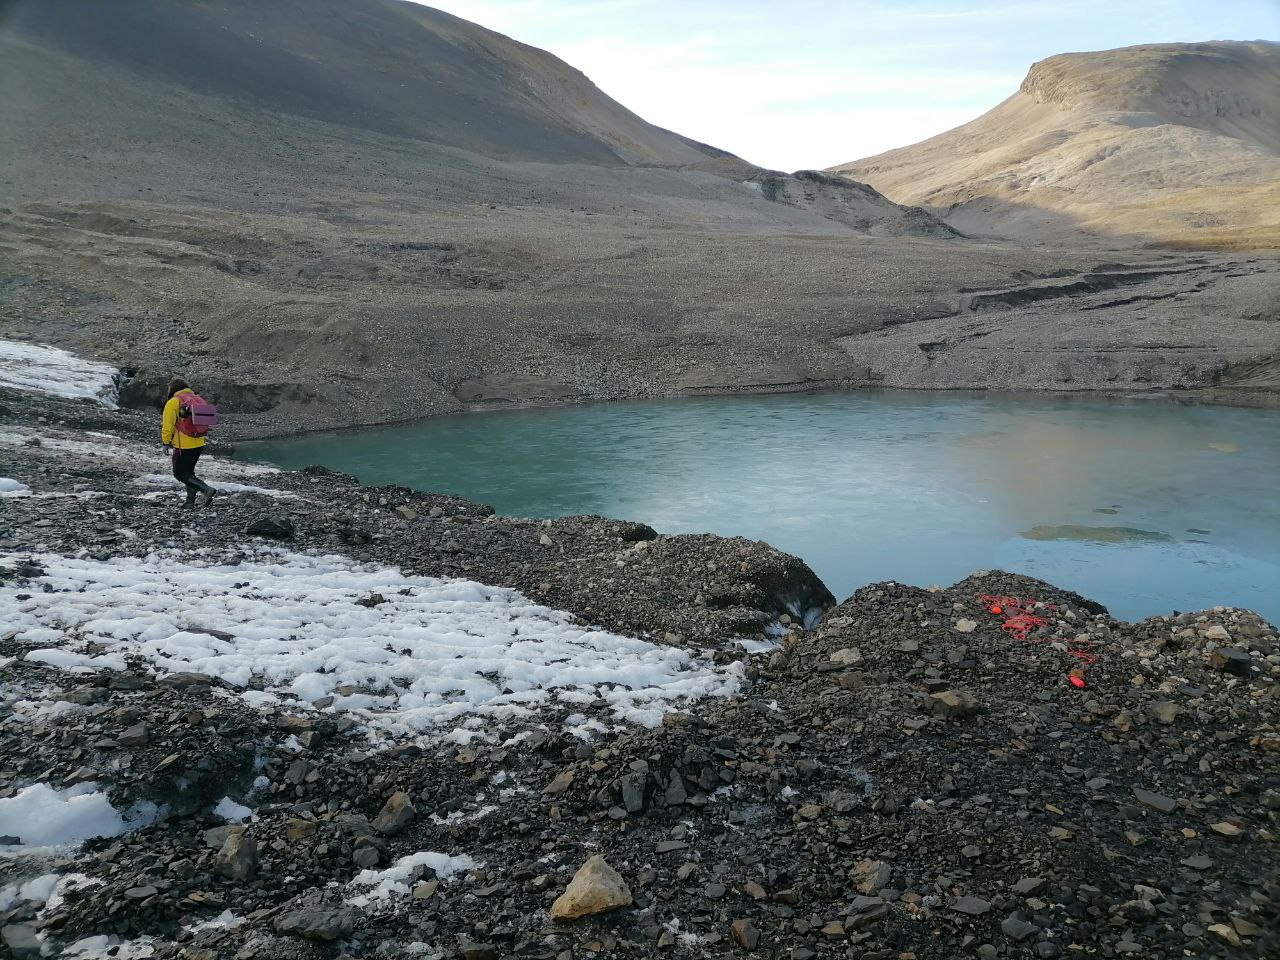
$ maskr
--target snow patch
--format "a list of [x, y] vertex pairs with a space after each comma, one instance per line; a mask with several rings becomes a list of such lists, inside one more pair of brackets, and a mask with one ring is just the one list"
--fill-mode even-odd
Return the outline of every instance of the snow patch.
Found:
[[236, 802], [229, 797], [223, 797], [213, 809], [213, 813], [227, 822], [236, 823], [242, 822], [252, 815], [252, 809]]
[[25, 497], [30, 496], [31, 492], [29, 487], [12, 478], [4, 477], [0, 477], [0, 498], [7, 498]]
[[363, 907], [377, 900], [387, 899], [395, 895], [407, 895], [410, 891], [410, 885], [421, 873], [421, 867], [431, 870], [438, 879], [446, 880], [459, 872], [476, 868], [481, 865], [467, 855], [452, 856], [436, 852], [422, 851], [400, 858], [389, 868], [382, 870], [362, 870], [351, 882], [352, 887], [370, 887], [365, 893], [347, 899], [348, 903]]
[[17, 903], [24, 901], [43, 905], [50, 897], [59, 880], [59, 875], [51, 873], [39, 876], [27, 881], [7, 885], [0, 889], [0, 913], [9, 910]]
[[492, 805], [485, 805], [471, 812], [453, 811], [444, 816], [434, 812], [430, 814], [431, 821], [437, 825], [455, 825], [460, 823], [471, 822], [484, 818], [497, 811], [499, 807]]
[[0, 835], [17, 836], [25, 848], [75, 845], [93, 837], [114, 837], [125, 833], [131, 826], [111, 804], [105, 793], [99, 791], [97, 784], [85, 783], [60, 791], [43, 782], [24, 788], [12, 797], [0, 800]]
[[73, 399], [92, 399], [111, 409], [117, 406], [119, 371], [109, 365], [83, 359], [59, 348], [0, 339], [0, 386], [27, 392], [33, 392]]
[[[28, 453], [39, 454], [43, 452], [60, 459], [59, 454], [71, 454], [81, 458], [111, 461], [118, 466], [133, 467], [150, 462], [167, 466], [170, 460], [159, 444], [159, 431], [157, 426], [156, 443], [150, 444], [121, 439], [110, 434], [61, 431], [46, 427], [40, 431], [20, 427], [0, 428], [0, 446], [30, 446]], [[281, 473], [278, 468], [215, 457], [206, 457], [200, 461], [200, 474], [210, 480], [225, 482], [227, 478], [263, 477]], [[93, 436], [94, 440], [84, 440], [84, 436]], [[33, 440], [39, 442], [38, 446], [31, 445]]]
[[88, 655], [60, 649], [41, 649], [27, 652], [25, 660], [78, 673], [91, 672], [104, 669], [123, 671], [127, 668], [127, 663], [122, 657], [105, 655]]
[[155, 955], [154, 941], [150, 938], [142, 938], [130, 941], [120, 941], [116, 938], [103, 935], [99, 935], [82, 939], [64, 948], [59, 956], [76, 960], [144, 960]]
[[60, 908], [65, 901], [65, 897], [68, 892], [81, 890], [101, 885], [103, 880], [82, 874], [74, 873], [60, 877], [45, 904], [45, 912], [52, 912]]
[[236, 916], [231, 910], [227, 909], [217, 916], [208, 920], [185, 927], [188, 932], [195, 933], [212, 930], [233, 930], [246, 923], [245, 918]]
[[[303, 500], [307, 499], [293, 492], [282, 490], [221, 480], [217, 484], [218, 494], [233, 493], [249, 493], [263, 495], [278, 499]], [[146, 474], [134, 481], [141, 486], [154, 487], [158, 486], [167, 489], [180, 490], [184, 489], [183, 484], [170, 475], [160, 474]], [[152, 492], [141, 496], [150, 499], [162, 496], [163, 492]]]
[[[172, 550], [106, 562], [48, 554], [33, 558], [45, 569], [37, 589], [0, 588], [0, 618], [25, 646], [44, 645], [27, 653], [27, 660], [74, 669], [117, 669], [128, 655], [144, 657], [161, 673], [192, 671], [222, 678], [255, 705], [297, 697], [333, 709], [360, 712], [369, 724], [398, 732], [418, 733], [471, 716], [501, 719], [527, 716], [544, 707], [604, 701], [619, 721], [655, 727], [674, 706], [705, 696], [733, 695], [741, 683], [741, 665], [718, 667], [692, 652], [578, 626], [567, 614], [535, 604], [517, 592], [469, 581], [407, 576], [396, 569], [263, 547], [233, 565], [205, 562]], [[566, 722], [584, 740], [609, 728], [579, 713]], [[357, 602], [372, 592], [390, 599], [372, 609]], [[245, 690], [256, 677], [266, 689]], [[97, 645], [93, 655], [81, 651], [90, 643]], [[0, 564], [17, 557], [0, 554]]]

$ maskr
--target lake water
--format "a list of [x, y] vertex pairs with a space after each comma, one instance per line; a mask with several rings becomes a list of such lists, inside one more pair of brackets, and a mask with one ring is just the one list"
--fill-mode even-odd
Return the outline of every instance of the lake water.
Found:
[[372, 483], [398, 483], [491, 503], [501, 513], [535, 517], [590, 513], [647, 522], [662, 532], [706, 531], [761, 539], [805, 559], [841, 600], [864, 583], [892, 579], [921, 585], [948, 584], [976, 569], [998, 568], [1030, 574], [1094, 598], [1125, 619], [1224, 604], [1251, 607], [1280, 622], [1280, 411], [1182, 405], [1162, 400], [1111, 401], [1027, 396], [871, 392], [846, 394], [739, 397], [597, 405], [464, 415], [396, 427], [245, 445], [242, 454], [290, 468], [320, 463]]

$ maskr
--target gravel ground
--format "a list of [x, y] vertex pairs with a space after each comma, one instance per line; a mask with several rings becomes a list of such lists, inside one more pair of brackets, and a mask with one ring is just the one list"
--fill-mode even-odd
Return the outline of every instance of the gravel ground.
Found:
[[[578, 517], [548, 523], [498, 517], [481, 504], [394, 488], [367, 488], [329, 472], [264, 473], [210, 456], [204, 473], [229, 491], [209, 511], [180, 512], [178, 493], [137, 478], [157, 472], [151, 418], [75, 402], [4, 393], [3, 471], [32, 492], [2, 499], [0, 594], [17, 611], [58, 604], [59, 582], [37, 556], [120, 562], [160, 551], [195, 562], [245, 563], [267, 544], [515, 588], [584, 622], [694, 653], [709, 668], [741, 678], [737, 692], [671, 706], [655, 728], [618, 723], [603, 697], [411, 735], [386, 728], [361, 700], [270, 698], [271, 676], [237, 687], [206, 674], [158, 669], [143, 655], [126, 657], [125, 670], [95, 670], [26, 660], [37, 639], [0, 626], [0, 804], [36, 784], [73, 791], [97, 782], [118, 811], [166, 809], [160, 820], [68, 850], [10, 850], [3, 864], [17, 882], [62, 875], [48, 902], [20, 897], [0, 911], [0, 925], [14, 957], [78, 943], [81, 954], [186, 958], [724, 956], [885, 958], [1022, 957], [1263, 957], [1277, 952], [1275, 821], [1280, 805], [1276, 693], [1280, 662], [1275, 629], [1248, 611], [1220, 608], [1123, 624], [1086, 599], [1028, 578], [983, 572], [946, 589], [870, 584], [839, 605], [801, 562], [755, 542], [706, 536], [657, 537], [644, 524]], [[576, 883], [571, 911], [584, 886], [608, 911], [556, 922], [549, 912], [577, 870], [599, 853], [624, 889], [594, 869]], [[65, 629], [53, 643], [85, 657], [107, 656]]]

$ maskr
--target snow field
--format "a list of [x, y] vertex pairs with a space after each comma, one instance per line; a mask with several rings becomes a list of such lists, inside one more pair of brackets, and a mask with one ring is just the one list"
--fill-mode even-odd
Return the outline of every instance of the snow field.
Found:
[[[396, 733], [422, 733], [468, 717], [500, 720], [535, 714], [538, 710], [603, 701], [618, 721], [655, 727], [672, 707], [704, 696], [731, 695], [740, 687], [740, 666], [718, 668], [693, 653], [574, 625], [567, 614], [535, 604], [516, 592], [468, 581], [406, 576], [397, 569], [358, 564], [346, 558], [260, 548], [238, 565], [200, 561], [172, 551], [105, 562], [53, 555], [35, 557], [45, 571], [35, 589], [0, 588], [0, 618], [28, 648], [26, 660], [74, 670], [123, 669], [127, 657], [143, 657], [160, 673], [192, 671], [223, 679], [254, 705], [292, 697], [329, 709], [357, 711], [368, 724]], [[356, 601], [380, 593], [386, 601], [370, 608]], [[103, 650], [92, 656], [80, 651], [90, 641]], [[0, 554], [0, 564], [18, 559]]]
[[82, 359], [69, 352], [53, 347], [0, 339], [0, 386], [27, 392], [33, 392], [73, 399], [93, 399], [108, 407], [116, 407], [119, 371], [109, 365]]

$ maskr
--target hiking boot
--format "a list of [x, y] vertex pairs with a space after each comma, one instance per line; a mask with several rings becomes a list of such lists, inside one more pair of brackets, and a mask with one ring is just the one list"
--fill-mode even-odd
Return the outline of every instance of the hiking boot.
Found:
[[193, 490], [188, 490], [185, 501], [182, 505], [182, 509], [189, 510], [194, 508], [196, 499], [196, 492]]
[[213, 487], [207, 487], [204, 493], [204, 497], [201, 503], [201, 507], [209, 507], [212, 503], [217, 492]]

